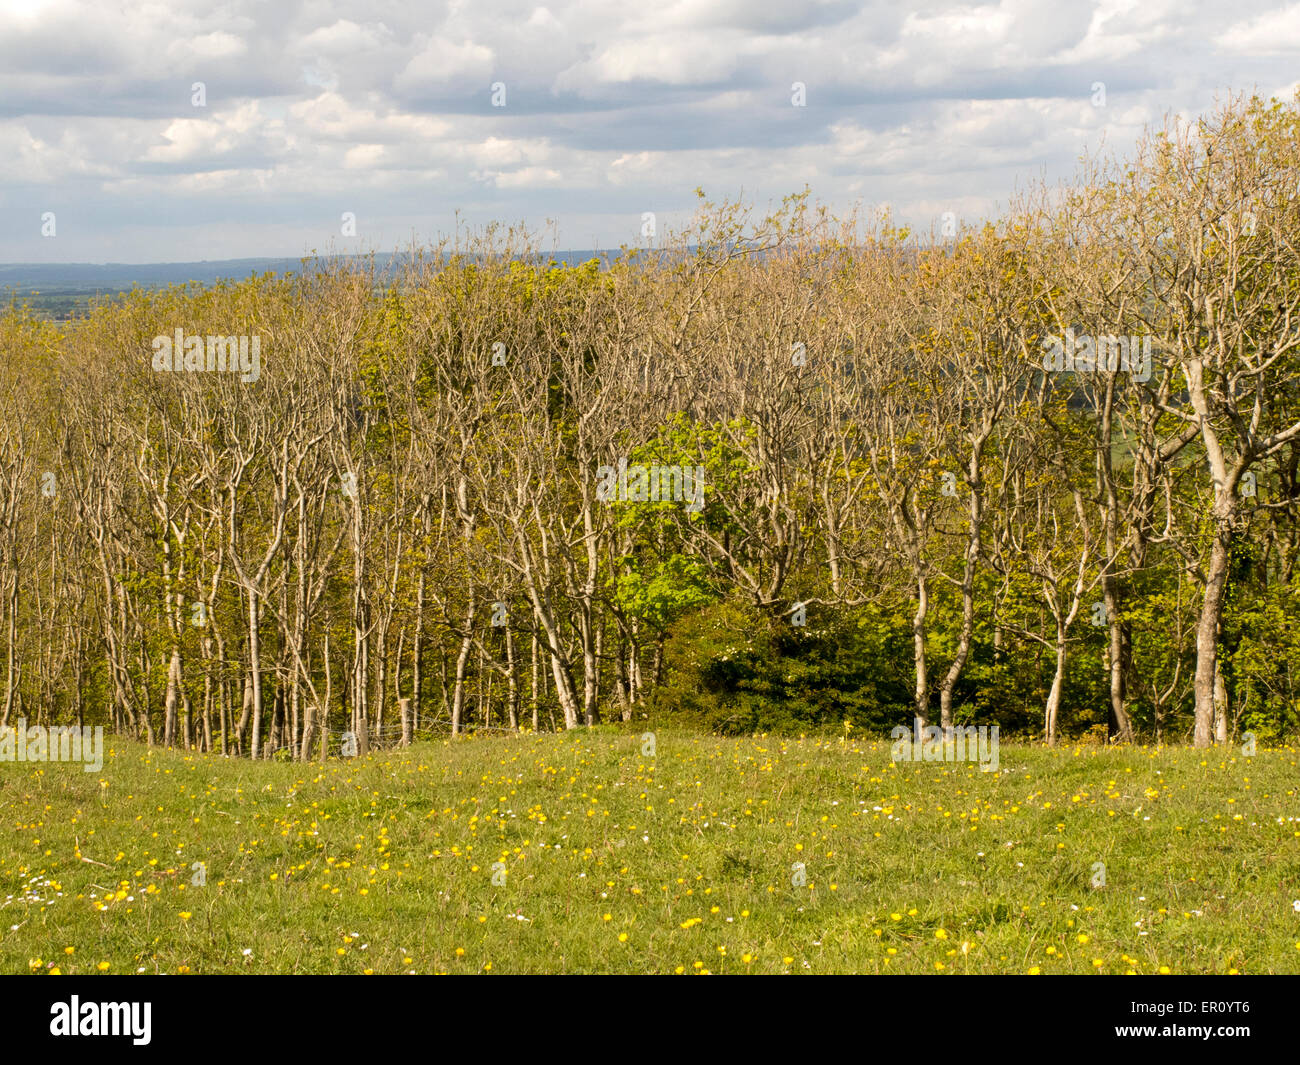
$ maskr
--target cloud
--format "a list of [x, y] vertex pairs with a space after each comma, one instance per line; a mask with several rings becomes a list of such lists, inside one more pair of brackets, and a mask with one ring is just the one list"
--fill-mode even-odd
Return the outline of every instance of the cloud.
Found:
[[179, 65], [193, 62], [234, 57], [246, 54], [247, 46], [243, 39], [233, 34], [222, 31], [214, 31], [174, 42], [167, 48], [167, 55]]
[[427, 38], [420, 50], [408, 63], [397, 79], [397, 85], [406, 88], [480, 80], [486, 83], [493, 71], [495, 55], [491, 48], [466, 40], [456, 42], [437, 36]]
[[[439, 0], [417, 6], [344, 0], [98, 3], [87, 0], [0, 0], [0, 260], [137, 260], [295, 254], [339, 240], [339, 213], [356, 212], [359, 242], [394, 242], [494, 220], [556, 221], [558, 243], [574, 247], [637, 241], [642, 211], [654, 210], [662, 228], [693, 211], [697, 185], [716, 197], [746, 195], [763, 207], [806, 184], [834, 207], [890, 203], [898, 220], [923, 225], [946, 209], [968, 218], [1006, 202], [1018, 181], [1069, 177], [1081, 152], [1102, 145], [1123, 152], [1147, 121], [1206, 110], [1225, 89], [1295, 90], [1300, 4], [1273, 0], [1093, 0], [933, 0], [906, 6], [887, 0], [544, 0]], [[63, 204], [58, 238], [42, 240], [31, 218]], [[493, 106], [491, 84], [506, 85], [506, 107]], [[206, 85], [206, 107], [190, 102], [195, 81]], [[792, 105], [793, 82], [804, 83], [806, 107]], [[1106, 85], [1106, 106], [1091, 103], [1096, 82]]]
[[561, 172], [550, 167], [530, 166], [509, 172], [482, 172], [481, 179], [493, 182], [498, 188], [509, 189], [544, 188], [560, 186], [565, 181]]
[[1276, 55], [1300, 52], [1300, 3], [1279, 10], [1269, 11], [1233, 25], [1221, 37], [1219, 43], [1223, 50], [1246, 55]]

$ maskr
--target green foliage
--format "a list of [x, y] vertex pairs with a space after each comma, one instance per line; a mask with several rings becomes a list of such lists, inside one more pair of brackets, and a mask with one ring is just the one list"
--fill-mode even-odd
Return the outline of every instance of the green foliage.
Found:
[[684, 618], [673, 629], [664, 651], [668, 678], [655, 700], [656, 714], [677, 720], [694, 720], [712, 730], [731, 734], [767, 731], [783, 733], [840, 728], [847, 719], [857, 728], [883, 730], [909, 718], [910, 705], [904, 676], [896, 665], [906, 653], [906, 632], [886, 624], [877, 612], [808, 608], [806, 626], [791, 626], [789, 620], [733, 603], [719, 603]]
[[645, 621], [657, 630], [664, 630], [677, 618], [712, 601], [717, 596], [710, 589], [705, 569], [700, 563], [680, 554], [674, 554], [654, 567], [647, 576], [638, 571], [625, 572], [618, 577], [615, 601], [627, 615]]

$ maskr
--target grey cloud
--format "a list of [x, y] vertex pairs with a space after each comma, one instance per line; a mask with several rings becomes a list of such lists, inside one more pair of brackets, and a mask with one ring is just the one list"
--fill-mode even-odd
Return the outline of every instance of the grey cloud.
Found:
[[[1293, 54], [1300, 49], [1300, 5], [1254, 0], [1233, 4], [1156, 0], [1130, 4], [1007, 0], [978, 6], [954, 0], [916, 3], [764, 0], [504, 0], [446, 0], [417, 6], [388, 0], [291, 0], [283, 5], [237, 0], [215, 7], [184, 0], [165, 6], [117, 7], [73, 0], [0, 9], [0, 261], [193, 259], [229, 255], [292, 255], [338, 240], [340, 211], [357, 211], [360, 243], [432, 236], [461, 208], [469, 222], [557, 219], [560, 244], [613, 246], [636, 237], [639, 213], [652, 208], [666, 218], [691, 209], [697, 184], [720, 196], [744, 191], [765, 204], [807, 183], [832, 205], [889, 201], [898, 217], [929, 218], [940, 203], [981, 211], [1009, 197], [1017, 180], [1066, 177], [1088, 145], [1120, 149], [1166, 111], [1198, 112], [1228, 87], [1274, 92], [1294, 85]], [[57, 238], [40, 238], [39, 212], [63, 204]], [[189, 103], [194, 81], [206, 84], [207, 108]], [[1106, 83], [1107, 107], [1090, 106], [1091, 86]], [[492, 107], [491, 84], [506, 85], [507, 107]], [[807, 107], [790, 105], [794, 81], [806, 86]]]

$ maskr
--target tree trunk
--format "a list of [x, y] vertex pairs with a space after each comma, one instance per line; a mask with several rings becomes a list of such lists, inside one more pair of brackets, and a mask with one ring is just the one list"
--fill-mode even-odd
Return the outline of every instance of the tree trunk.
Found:
[[465, 697], [465, 683], [467, 672], [467, 666], [473, 643], [472, 629], [476, 610], [476, 603], [471, 593], [470, 603], [466, 613], [465, 626], [457, 659], [451, 711], [451, 729], [453, 737], [461, 732]]
[[1217, 638], [1225, 600], [1231, 555], [1233, 506], [1229, 503], [1216, 508], [1216, 533], [1212, 544], [1203, 601], [1197, 627], [1196, 671], [1194, 680], [1195, 710], [1194, 745], [1198, 748], [1210, 747], [1215, 711], [1215, 681], [1217, 670]]
[[1058, 619], [1056, 628], [1055, 651], [1055, 671], [1045, 710], [1045, 727], [1046, 741], [1049, 748], [1057, 745], [1057, 725], [1067, 661], [1066, 631]]
[[163, 736], [163, 744], [167, 747], [173, 747], [176, 741], [177, 709], [179, 697], [180, 663], [180, 651], [178, 646], [173, 645], [169, 663], [165, 700], [165, 710]]
[[968, 480], [971, 488], [968, 519], [970, 523], [962, 579], [962, 621], [957, 651], [941, 684], [940, 695], [941, 726], [946, 734], [953, 728], [952, 708], [955, 690], [969, 655], [974, 627], [974, 582], [981, 551], [983, 504], [981, 477], [982, 442], [978, 441], [973, 445], [968, 472]]
[[539, 731], [539, 703], [540, 669], [539, 644], [535, 632], [531, 640], [531, 694], [532, 729], [535, 734]]
[[929, 693], [927, 669], [925, 625], [928, 612], [928, 583], [924, 575], [918, 575], [916, 579], [917, 593], [917, 607], [912, 620], [914, 651], [915, 685], [914, 694], [914, 712], [919, 728], [924, 728], [928, 722], [929, 712]]
[[421, 567], [418, 582], [412, 665], [412, 703], [413, 729], [418, 730], [423, 680], [423, 645], [426, 575], [423, 567]]
[[250, 757], [255, 760], [259, 758], [261, 753], [261, 734], [263, 702], [260, 656], [259, 614], [257, 593], [250, 589], [248, 607], [250, 668], [252, 679], [252, 733], [250, 745]]
[[[1106, 608], [1109, 632], [1109, 700], [1108, 729], [1110, 736], [1126, 743], [1131, 743], [1134, 739], [1131, 720], [1127, 712], [1127, 692], [1126, 687], [1128, 643], [1126, 625], [1120, 616], [1120, 603], [1118, 581], [1114, 574], [1107, 574], [1103, 582], [1103, 600]], [[1113, 557], [1114, 548], [1110, 546], [1108, 533], [1108, 553]]]
[[1216, 665], [1214, 693], [1214, 731], [1216, 744], [1225, 745], [1228, 739], [1228, 698], [1222, 665]]
[[519, 725], [519, 688], [514, 640], [512, 628], [508, 624], [505, 631], [507, 661], [508, 713], [509, 727], [514, 731], [518, 731]]
[[242, 755], [245, 734], [251, 715], [254, 701], [252, 673], [250, 669], [244, 676], [244, 692], [240, 719], [235, 728], [235, 755]]

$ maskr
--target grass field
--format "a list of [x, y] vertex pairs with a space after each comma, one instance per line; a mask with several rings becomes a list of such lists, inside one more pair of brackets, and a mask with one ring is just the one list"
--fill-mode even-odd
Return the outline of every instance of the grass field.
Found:
[[55, 973], [446, 973], [469, 972], [790, 973], [1291, 973], [1300, 972], [1300, 776], [1296, 749], [1225, 750], [1002, 747], [999, 772], [969, 764], [891, 763], [889, 742], [763, 738], [730, 739], [659, 732], [650, 758], [638, 736], [611, 727], [566, 734], [434, 742], [327, 765], [258, 762], [162, 751], [107, 738], [103, 770], [88, 774], [77, 764], [0, 763], [0, 970]]

